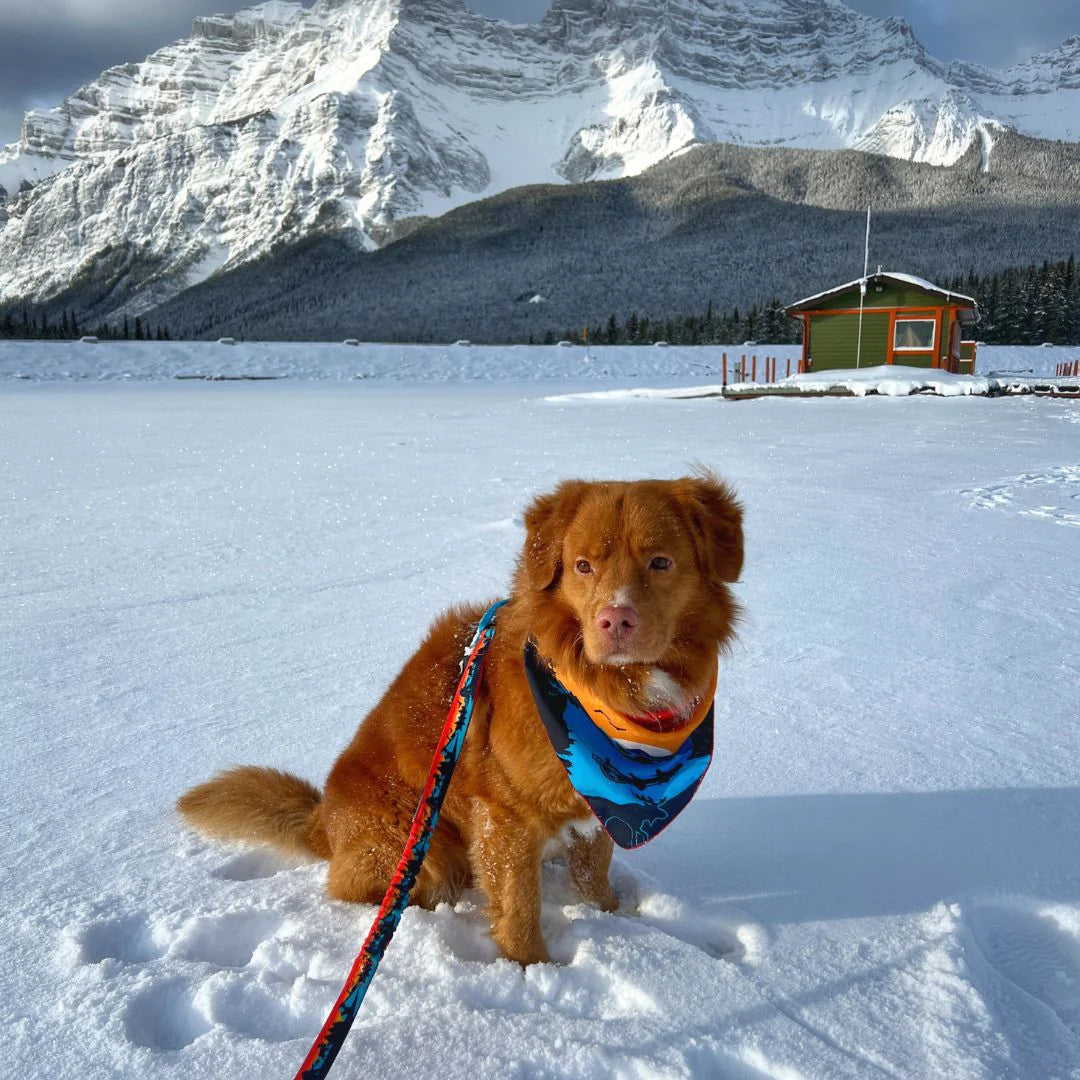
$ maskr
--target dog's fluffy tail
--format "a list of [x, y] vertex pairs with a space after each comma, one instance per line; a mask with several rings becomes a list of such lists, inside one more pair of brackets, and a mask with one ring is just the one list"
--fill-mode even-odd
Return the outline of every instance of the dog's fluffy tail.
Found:
[[224, 772], [186, 792], [178, 801], [177, 808], [192, 827], [210, 837], [271, 845], [286, 852], [329, 858], [330, 853], [325, 833], [319, 820], [320, 792], [307, 781], [276, 769], [252, 766], [240, 766]]

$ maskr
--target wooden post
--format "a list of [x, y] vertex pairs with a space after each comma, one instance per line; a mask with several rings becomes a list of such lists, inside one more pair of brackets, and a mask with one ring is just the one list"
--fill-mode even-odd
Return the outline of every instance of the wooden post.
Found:
[[740, 362], [740, 368], [739, 381], [744, 383], [746, 372], [746, 358], [745, 353], [741, 355]]
[[752, 377], [751, 381], [756, 383], [757, 361], [756, 354], [752, 354]]
[[786, 377], [790, 377], [791, 373], [791, 360], [790, 355], [787, 359], [786, 372]]
[[727, 354], [726, 351], [722, 353], [722, 385], [726, 387], [728, 380], [728, 363]]

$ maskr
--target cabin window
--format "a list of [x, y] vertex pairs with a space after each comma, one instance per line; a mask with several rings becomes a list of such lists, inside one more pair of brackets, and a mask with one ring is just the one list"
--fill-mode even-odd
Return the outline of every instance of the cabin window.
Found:
[[932, 319], [898, 319], [895, 324], [893, 348], [898, 351], [930, 351], [934, 349], [935, 339], [936, 321]]

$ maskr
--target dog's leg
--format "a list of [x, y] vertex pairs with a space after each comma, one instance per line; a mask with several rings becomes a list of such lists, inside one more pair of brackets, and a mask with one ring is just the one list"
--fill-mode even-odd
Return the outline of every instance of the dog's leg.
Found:
[[376, 847], [360, 845], [335, 851], [331, 857], [327, 880], [327, 892], [335, 899], [351, 902], [377, 904], [381, 902], [391, 879], [394, 867], [391, 859]]
[[549, 958], [540, 926], [542, 841], [538, 830], [506, 810], [478, 801], [474, 805], [472, 841], [470, 850], [474, 879], [487, 896], [493, 938], [503, 955], [524, 965], [547, 962]]
[[[358, 846], [335, 852], [331, 858], [327, 881], [327, 891], [333, 898], [351, 902], [380, 904], [396, 870], [400, 852], [394, 855], [387, 849], [380, 850], [370, 846]], [[429, 852], [411, 893], [410, 904], [432, 911], [440, 903], [455, 903], [469, 882], [469, 872], [464, 860], [442, 858]]]
[[584, 835], [571, 828], [568, 859], [571, 878], [583, 899], [605, 911], [615, 911], [619, 905], [619, 899], [609, 884], [609, 868], [613, 852], [613, 843], [606, 833], [598, 829], [590, 835]]
[[[361, 829], [355, 820], [346, 838], [338, 834], [331, 856], [326, 890], [333, 898], [352, 902], [380, 904], [391, 882], [408, 838], [407, 819], [388, 820], [384, 818], [364, 823]], [[469, 884], [470, 874], [466, 851], [460, 834], [451, 821], [442, 821], [433, 840], [411, 893], [410, 904], [430, 910], [443, 902], [454, 903]]]

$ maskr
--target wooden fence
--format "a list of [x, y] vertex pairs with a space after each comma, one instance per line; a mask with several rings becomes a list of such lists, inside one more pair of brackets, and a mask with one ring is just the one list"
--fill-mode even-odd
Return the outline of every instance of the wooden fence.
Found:
[[[728, 355], [726, 351], [722, 355], [723, 384], [726, 388], [729, 381], [737, 383], [757, 383], [759, 370], [758, 356], [754, 354], [742, 354], [738, 360], [733, 360], [729, 369]], [[805, 370], [802, 360], [794, 361], [789, 357], [785, 359], [782, 375], [780, 365], [780, 358], [775, 356], [763, 356], [760, 368], [763, 383], [772, 383], [796, 373], [802, 374]]]

